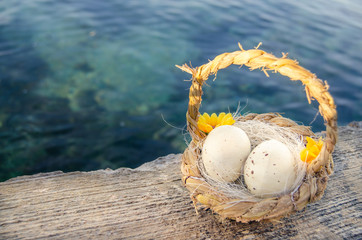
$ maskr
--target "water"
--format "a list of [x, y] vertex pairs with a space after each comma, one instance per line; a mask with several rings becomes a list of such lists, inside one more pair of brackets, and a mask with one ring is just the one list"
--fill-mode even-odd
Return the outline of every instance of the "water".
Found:
[[[19, 175], [58, 170], [69, 171], [105, 168], [136, 167], [159, 156], [183, 151], [185, 147], [184, 138], [185, 114], [187, 107], [188, 90], [190, 77], [173, 66], [191, 61], [194, 67], [203, 64], [220, 53], [237, 50], [237, 42], [242, 43], [245, 49], [251, 49], [263, 41], [262, 49], [280, 56], [282, 52], [288, 52], [289, 56], [330, 84], [339, 112], [339, 126], [354, 120], [362, 120], [362, 56], [362, 8], [358, 1], [329, 1], [325, 0], [287, 1], [219, 1], [215, 0], [187, 1], [135, 0], [131, 1], [113, 0], [106, 1], [90, 0], [68, 1], [44, 0], [2, 0], [0, 7], [0, 181]], [[317, 114], [317, 105], [308, 105], [301, 85], [276, 75], [266, 78], [262, 72], [235, 67], [219, 72], [217, 80], [206, 87], [202, 111], [213, 112], [235, 110], [239, 102], [244, 112], [279, 112], [308, 126]], [[312, 125], [315, 131], [323, 130], [323, 121], [319, 115]]]

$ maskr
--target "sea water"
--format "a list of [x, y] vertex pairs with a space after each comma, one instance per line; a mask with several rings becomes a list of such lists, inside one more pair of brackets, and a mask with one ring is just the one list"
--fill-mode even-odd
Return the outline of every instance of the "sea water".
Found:
[[[134, 0], [130, 1], [116, 0], [101, 1], [95, 0], [61, 1], [53, 0], [5, 0], [0, 2], [0, 181], [19, 175], [58, 170], [68, 171], [126, 167], [134, 167], [163, 155], [181, 152], [185, 149], [185, 117], [188, 101], [189, 75], [176, 68], [175, 64], [191, 63], [194, 67], [203, 64], [219, 54], [238, 50], [238, 41], [247, 49], [255, 48], [262, 41], [261, 49], [280, 57], [283, 53], [289, 53], [289, 58], [298, 60], [300, 64], [328, 82], [337, 106], [339, 125], [344, 125], [354, 120], [362, 120], [362, 7], [359, 1], [316, 0], [296, 1], [279, 0], [275, 1], [204, 0], [192, 1]], [[240, 105], [243, 114], [250, 112], [278, 112], [303, 124], [313, 126], [314, 131], [324, 130], [323, 120], [318, 114], [318, 104], [308, 105], [302, 84], [290, 81], [286, 78], [273, 74], [268, 78], [259, 70], [250, 71], [246, 68], [231, 67], [219, 72], [216, 81], [209, 80], [203, 97], [202, 112], [233, 112]]]

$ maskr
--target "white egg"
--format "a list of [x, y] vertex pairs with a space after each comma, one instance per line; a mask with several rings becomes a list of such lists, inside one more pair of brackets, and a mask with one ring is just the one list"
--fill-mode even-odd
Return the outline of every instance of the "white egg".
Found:
[[255, 195], [261, 197], [267, 197], [276, 196], [282, 193], [291, 191], [297, 177], [297, 171], [296, 162], [291, 152], [286, 145], [276, 140], [269, 140], [261, 143], [253, 149], [245, 163], [244, 170], [244, 177], [245, 183], [250, 192]]
[[202, 160], [207, 174], [214, 180], [225, 182], [232, 182], [239, 178], [242, 172], [242, 168], [251, 150], [250, 140], [244, 131], [237, 127], [229, 125], [223, 125], [212, 130], [207, 137], [202, 148]]

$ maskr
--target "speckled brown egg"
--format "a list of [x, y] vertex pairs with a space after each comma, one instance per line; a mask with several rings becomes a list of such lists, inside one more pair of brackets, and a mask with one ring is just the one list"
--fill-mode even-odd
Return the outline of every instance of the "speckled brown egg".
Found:
[[296, 162], [291, 152], [286, 145], [276, 140], [269, 140], [261, 143], [252, 150], [245, 163], [243, 175], [245, 183], [250, 192], [255, 195], [261, 197], [267, 197], [276, 196], [285, 192], [291, 191], [294, 184], [297, 178], [297, 171]]

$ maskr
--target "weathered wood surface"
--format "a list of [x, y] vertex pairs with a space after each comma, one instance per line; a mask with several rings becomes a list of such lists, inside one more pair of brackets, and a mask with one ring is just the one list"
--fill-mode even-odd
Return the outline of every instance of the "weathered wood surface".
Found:
[[0, 239], [173, 239], [362, 239], [361, 166], [362, 122], [349, 126], [340, 128], [340, 138], [334, 155], [335, 165], [335, 172], [331, 177], [325, 194], [321, 201], [310, 205], [304, 210], [286, 218], [277, 223], [260, 223], [242, 224], [227, 220], [222, 222], [208, 210], [202, 210], [196, 214], [187, 192], [180, 181], [180, 155], [170, 155], [146, 164], [136, 169], [101, 170], [92, 172], [76, 172], [68, 173], [56, 172], [19, 177], [0, 183]]

